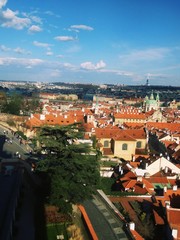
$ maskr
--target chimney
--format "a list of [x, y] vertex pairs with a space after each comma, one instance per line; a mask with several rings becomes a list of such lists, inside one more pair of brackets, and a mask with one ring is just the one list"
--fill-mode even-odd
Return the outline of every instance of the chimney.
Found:
[[167, 190], [167, 186], [164, 186], [164, 191], [166, 194]]
[[165, 201], [165, 205], [167, 209], [168, 208], [169, 210], [170, 206], [170, 201]]
[[129, 225], [130, 230], [135, 230], [135, 223], [134, 222], [130, 222]]
[[142, 181], [142, 176], [138, 176], [137, 179], [137, 181]]
[[165, 173], [168, 173], [168, 167], [166, 166], [164, 170]]
[[176, 229], [172, 229], [172, 235], [174, 239], [177, 239], [178, 234], [178, 230]]

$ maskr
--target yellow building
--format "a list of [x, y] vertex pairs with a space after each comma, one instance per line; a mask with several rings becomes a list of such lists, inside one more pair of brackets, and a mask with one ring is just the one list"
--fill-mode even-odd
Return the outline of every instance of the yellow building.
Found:
[[115, 157], [122, 158], [125, 160], [132, 160], [132, 156], [134, 155], [138, 152], [145, 152], [147, 145], [147, 138], [145, 133], [143, 129], [125, 129], [125, 130], [114, 127], [115, 128], [96, 128], [95, 131], [98, 146], [103, 155], [110, 157]]

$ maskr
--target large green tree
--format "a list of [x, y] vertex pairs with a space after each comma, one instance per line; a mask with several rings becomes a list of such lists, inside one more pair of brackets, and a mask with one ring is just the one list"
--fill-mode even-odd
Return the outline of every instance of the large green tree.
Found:
[[21, 114], [20, 113], [21, 108], [22, 110], [23, 100], [21, 95], [13, 94], [13, 95], [9, 97], [9, 98], [6, 102], [3, 107], [3, 110], [2, 111], [6, 113], [17, 115]]
[[81, 144], [77, 143], [77, 139], [81, 137], [82, 132], [79, 124], [72, 125], [61, 127], [57, 126], [53, 127], [46, 126], [41, 128], [38, 139], [42, 148], [46, 151], [46, 159], [39, 162], [38, 169], [44, 171], [48, 174], [50, 180], [49, 203], [53, 204], [59, 207], [60, 211], [67, 212], [71, 211], [72, 204], [78, 204], [83, 202], [86, 198], [90, 198], [92, 194], [95, 190], [99, 181], [99, 171], [98, 160], [96, 154], [91, 156], [89, 147], [85, 144]]

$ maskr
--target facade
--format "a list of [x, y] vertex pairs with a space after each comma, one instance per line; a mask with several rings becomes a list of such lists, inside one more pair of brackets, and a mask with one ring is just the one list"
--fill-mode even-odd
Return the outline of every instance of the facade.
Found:
[[153, 91], [150, 96], [151, 97], [146, 96], [144, 100], [143, 107], [144, 105], [144, 111], [147, 112], [153, 110], [158, 110], [160, 106], [160, 103], [159, 94], [158, 92], [155, 98], [153, 93]]
[[133, 155], [135, 155], [137, 150], [141, 150], [145, 152], [147, 144], [147, 139], [145, 131], [142, 129], [131, 130], [127, 129], [120, 129], [117, 127], [113, 127], [115, 128], [96, 128], [95, 131], [95, 135], [98, 143], [97, 143], [99, 148], [103, 155], [109, 156], [112, 157], [117, 157], [122, 158], [125, 160], [132, 160]]
[[150, 122], [167, 122], [167, 118], [164, 116], [163, 115], [161, 111], [160, 110], [159, 108], [158, 110], [154, 111], [153, 114], [148, 117], [147, 121]]
[[131, 122], [129, 123], [145, 123], [146, 121], [146, 115], [142, 113], [115, 113], [114, 116], [114, 120], [115, 124], [120, 124], [127, 123]]

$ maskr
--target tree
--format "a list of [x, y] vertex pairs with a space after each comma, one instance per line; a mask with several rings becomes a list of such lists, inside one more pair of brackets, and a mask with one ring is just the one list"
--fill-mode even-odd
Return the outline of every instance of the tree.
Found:
[[3, 112], [11, 114], [18, 115], [20, 114], [20, 112], [23, 102], [22, 96], [15, 94], [16, 95], [12, 95], [8, 101], [7, 101], [3, 107]]
[[162, 142], [160, 142], [157, 136], [153, 134], [150, 134], [149, 137], [149, 147], [151, 152], [154, 153], [160, 153], [164, 154], [168, 151], [167, 150], [165, 146]]
[[45, 160], [40, 161], [37, 169], [44, 171], [48, 174], [50, 181], [49, 199], [49, 203], [57, 206], [63, 212], [70, 212], [72, 204], [78, 204], [83, 202], [86, 198], [90, 198], [93, 192], [94, 192], [99, 181], [99, 174], [98, 161], [96, 155], [90, 155], [90, 149], [87, 145], [83, 144], [77, 144], [77, 139], [82, 136], [82, 130], [79, 124], [74, 124], [67, 126], [61, 127], [57, 126], [53, 127], [46, 126], [41, 128], [39, 134], [38, 139], [41, 145], [41, 149], [44, 148], [47, 154]]
[[31, 100], [27, 100], [26, 103], [25, 110], [26, 108], [26, 113], [30, 114], [28, 113], [32, 112], [42, 112], [41, 106], [40, 102], [38, 98], [32, 97]]
[[150, 240], [154, 239], [155, 230], [155, 226], [153, 222], [153, 220], [151, 216], [152, 215], [146, 215], [143, 220], [142, 222], [143, 226], [139, 232], [140, 232], [145, 239]]

